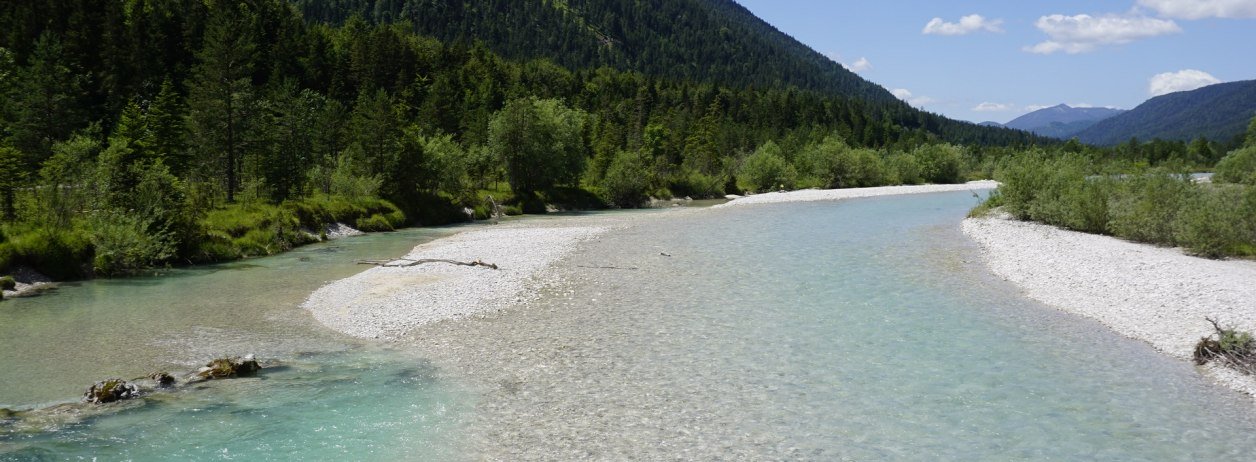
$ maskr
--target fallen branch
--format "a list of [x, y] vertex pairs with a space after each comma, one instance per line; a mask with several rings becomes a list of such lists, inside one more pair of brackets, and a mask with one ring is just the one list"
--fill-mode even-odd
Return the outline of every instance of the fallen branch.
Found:
[[[460, 261], [445, 259], [420, 259], [416, 260], [400, 258], [399, 259], [383, 260], [357, 260], [356, 264], [366, 264], [375, 265], [381, 267], [411, 267], [423, 264], [432, 263], [444, 263], [462, 266], [483, 267], [489, 268], [495, 270], [499, 269], [498, 265], [477, 260], [469, 262]], [[405, 263], [395, 263], [393, 262], [404, 261]]]
[[626, 270], [637, 270], [640, 268], [634, 267], [627, 267], [605, 266], [599, 266], [579, 265], [575, 266], [579, 268], [598, 269], [603, 269]]

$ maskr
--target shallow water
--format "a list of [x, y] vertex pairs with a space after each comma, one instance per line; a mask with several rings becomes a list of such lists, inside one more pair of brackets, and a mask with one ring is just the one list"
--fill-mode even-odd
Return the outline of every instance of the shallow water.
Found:
[[303, 247], [281, 255], [217, 265], [167, 270], [160, 276], [67, 283], [47, 295], [0, 301], [0, 407], [29, 408], [37, 405], [73, 400], [92, 382], [108, 377], [139, 377], [161, 369], [172, 372], [189, 370], [215, 356], [255, 354], [264, 359], [307, 351], [339, 350], [346, 348], [346, 340], [322, 328], [299, 304], [316, 288], [329, 281], [355, 274], [366, 268], [353, 262], [357, 259], [386, 258], [404, 254], [416, 245], [451, 233], [450, 229], [415, 229], [391, 233], [371, 234]]
[[[1117, 336], [1102, 326], [1026, 300], [1013, 286], [990, 275], [958, 225], [974, 199], [965, 192], [652, 215], [633, 227], [608, 233], [553, 269], [563, 280], [530, 306], [428, 326], [391, 351], [360, 344], [322, 330], [295, 306], [321, 281], [360, 270], [344, 263], [355, 258], [401, 255], [417, 242], [346, 240], [337, 251], [313, 247], [279, 257], [147, 281], [101, 281], [65, 288], [51, 296], [1, 306], [67, 310], [139, 312], [175, 302], [206, 305], [160, 321], [133, 314], [147, 357], [105, 352], [106, 361], [139, 375], [166, 362], [195, 364], [205, 350], [251, 352], [282, 359], [285, 367], [265, 371], [261, 378], [226, 381], [147, 400], [102, 417], [56, 425], [44, 432], [0, 432], [0, 460], [102, 456], [107, 459], [528, 459], [713, 459], [915, 460], [1102, 459], [1126, 460], [1241, 459], [1256, 449], [1256, 420], [1249, 400], [1203, 380], [1189, 363], [1161, 356], [1145, 344]], [[107, 369], [66, 350], [50, 350], [89, 372], [50, 371], [48, 377], [82, 375], [68, 391], [72, 397]], [[128, 338], [128, 328], [86, 325], [82, 345]], [[4, 385], [30, 388], [17, 403], [56, 401], [65, 393], [41, 395], [20, 376], [3, 375]], [[38, 331], [73, 337], [74, 330], [30, 312], [20, 319]], [[40, 373], [38, 349], [26, 349], [31, 358], [0, 359]], [[239, 291], [241, 303], [220, 302], [224, 287]], [[91, 310], [78, 304], [116, 303]], [[418, 241], [432, 236], [413, 230]]]
[[[461, 450], [484, 458], [690, 458], [862, 460], [1154, 459], [1169, 460], [1241, 457], [1256, 448], [1250, 402], [1201, 378], [1189, 363], [1164, 357], [1144, 344], [1119, 337], [1098, 324], [1067, 315], [1021, 297], [1016, 288], [991, 276], [957, 225], [974, 200], [964, 193], [741, 208], [654, 221], [601, 239], [563, 265], [571, 283], [554, 288], [547, 303], [477, 321], [448, 323], [417, 334], [414, 344], [441, 367], [457, 370], [481, 384], [479, 403]], [[577, 265], [626, 268], [592, 271]]]

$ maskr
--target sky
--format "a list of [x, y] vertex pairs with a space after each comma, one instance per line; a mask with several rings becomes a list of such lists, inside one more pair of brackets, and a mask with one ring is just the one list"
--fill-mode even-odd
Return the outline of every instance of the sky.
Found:
[[889, 0], [735, 0], [765, 21], [919, 108], [961, 120], [1006, 122], [1034, 110], [1059, 104], [1130, 109], [1153, 96], [1223, 82], [1256, 79], [1256, 0], [1008, 0], [984, 1]]

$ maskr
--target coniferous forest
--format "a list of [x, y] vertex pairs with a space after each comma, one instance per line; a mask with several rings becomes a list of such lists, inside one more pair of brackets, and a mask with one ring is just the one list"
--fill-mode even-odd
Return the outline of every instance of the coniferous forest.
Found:
[[[977, 126], [918, 111], [760, 21], [732, 2], [534, 2], [352, 1], [59, 0], [9, 3], [0, 10], [0, 272], [24, 264], [59, 279], [128, 274], [154, 266], [215, 261], [270, 254], [315, 240], [323, 225], [341, 221], [367, 231], [486, 218], [500, 201], [508, 213], [543, 212], [548, 208], [634, 207], [653, 197], [717, 197], [729, 193], [787, 188], [954, 182], [991, 173], [994, 159], [1044, 140], [1024, 132]], [[1130, 159], [1147, 159], [1145, 145], [1136, 142], [1112, 151]], [[1167, 159], [1186, 155], [1187, 145], [1179, 142], [1157, 154]], [[1213, 163], [1219, 148], [1203, 144], [1198, 163]]]

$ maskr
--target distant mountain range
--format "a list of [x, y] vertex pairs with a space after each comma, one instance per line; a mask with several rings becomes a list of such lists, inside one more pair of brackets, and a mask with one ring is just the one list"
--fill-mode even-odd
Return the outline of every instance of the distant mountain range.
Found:
[[[1056, 106], [1042, 109], [1026, 114], [1002, 125], [1004, 127], [1028, 131], [1038, 135], [1061, 139], [1067, 139], [1105, 119], [1119, 115], [1127, 111], [1121, 109], [1088, 107], [1071, 107], [1065, 104], [1061, 104]], [[993, 124], [993, 122], [988, 122], [981, 125]]]
[[1132, 110], [1103, 120], [1075, 134], [1082, 142], [1098, 145], [1115, 145], [1136, 137], [1143, 142], [1155, 138], [1188, 141], [1202, 136], [1211, 140], [1227, 142], [1243, 134], [1248, 123], [1256, 114], [1256, 80], [1217, 84], [1190, 91], [1178, 92], [1152, 98]]

